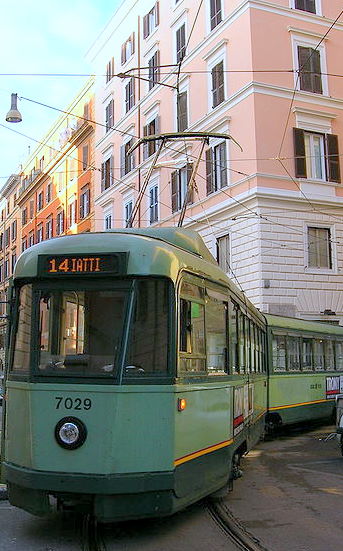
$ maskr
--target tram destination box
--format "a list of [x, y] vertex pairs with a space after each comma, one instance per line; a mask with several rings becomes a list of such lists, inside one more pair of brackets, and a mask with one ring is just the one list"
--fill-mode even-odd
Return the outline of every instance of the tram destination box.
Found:
[[102, 254], [82, 255], [76, 254], [54, 255], [40, 255], [38, 259], [38, 275], [42, 277], [76, 276], [117, 275], [126, 273], [127, 269], [128, 253], [112, 253], [110, 254]]

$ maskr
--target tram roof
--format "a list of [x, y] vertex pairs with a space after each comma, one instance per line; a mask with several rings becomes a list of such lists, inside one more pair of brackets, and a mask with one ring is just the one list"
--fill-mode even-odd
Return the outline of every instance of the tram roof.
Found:
[[[220, 268], [198, 233], [192, 230], [183, 228], [128, 228], [63, 236], [43, 241], [25, 250], [19, 257], [14, 270], [14, 279], [18, 278], [37, 277], [38, 256], [43, 255], [84, 254], [107, 254], [117, 252], [129, 252], [129, 258], [128, 273], [141, 275], [151, 274], [172, 276], [175, 271], [181, 268], [194, 268], [196, 272], [202, 273], [230, 285], [230, 280]], [[185, 255], [185, 253], [190, 253], [192, 257]]]
[[324, 334], [336, 335], [343, 336], [343, 327], [329, 323], [306, 320], [298, 318], [293, 318], [269, 314], [265, 314], [268, 326], [271, 328], [287, 329], [295, 331], [304, 332], [310, 332]]

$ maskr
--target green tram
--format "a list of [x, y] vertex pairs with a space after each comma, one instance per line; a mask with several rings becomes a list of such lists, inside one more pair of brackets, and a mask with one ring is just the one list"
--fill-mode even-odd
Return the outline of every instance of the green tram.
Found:
[[170, 514], [228, 484], [237, 474], [239, 457], [250, 449], [263, 435], [267, 403], [266, 320], [237, 289], [220, 269], [196, 232], [178, 228], [122, 230], [67, 236], [39, 243], [22, 253], [16, 265], [11, 292], [10, 333], [6, 377], [6, 402], [2, 449], [2, 472], [12, 504], [38, 515], [47, 514], [54, 508], [87, 512], [102, 522]]
[[308, 321], [272, 315], [266, 315], [268, 330], [268, 364], [269, 368], [268, 385], [268, 413], [266, 417], [267, 427], [271, 430], [282, 425], [299, 423], [332, 417], [335, 409], [335, 400], [337, 395], [343, 391], [343, 327], [325, 323]]

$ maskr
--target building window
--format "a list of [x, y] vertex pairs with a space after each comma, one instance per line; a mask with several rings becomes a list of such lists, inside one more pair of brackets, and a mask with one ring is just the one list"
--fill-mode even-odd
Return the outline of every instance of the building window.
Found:
[[297, 46], [298, 54], [299, 79], [300, 85], [300, 90], [321, 94], [323, 93], [321, 70], [321, 55], [320, 51], [310, 47]]
[[186, 54], [186, 37], [185, 24], [182, 24], [180, 28], [176, 30], [176, 61], [177, 63], [181, 62]]
[[298, 128], [293, 128], [294, 138], [295, 166], [295, 174], [297, 178], [305, 178], [341, 183], [339, 158], [338, 139], [338, 135], [308, 132]]
[[[106, 70], [106, 83], [108, 83], [114, 76], [114, 57], [112, 57], [110, 61], [107, 63]], [[85, 117], [83, 118], [87, 118], [89, 117]]]
[[10, 243], [10, 227], [5, 230], [5, 247], [8, 247]]
[[34, 215], [34, 202], [32, 199], [29, 204], [29, 211], [30, 219], [33, 219]]
[[11, 225], [11, 240], [14, 241], [16, 239], [17, 235], [17, 220], [14, 220]]
[[[192, 164], [188, 164], [184, 167], [171, 173], [171, 195], [172, 211], [173, 213], [181, 209], [185, 200], [193, 166]], [[187, 204], [193, 203], [193, 190], [190, 190], [188, 197]]]
[[37, 227], [36, 242], [37, 243], [43, 241], [43, 226], [42, 224]]
[[26, 237], [22, 239], [22, 249], [21, 249], [23, 253], [27, 248], [27, 239]]
[[177, 95], [177, 131], [179, 132], [183, 132], [188, 126], [188, 103], [187, 92], [185, 91], [186, 92], [182, 92]]
[[207, 150], [206, 153], [206, 183], [207, 195], [227, 186], [227, 162], [226, 143], [222, 142], [214, 147]]
[[143, 38], [147, 38], [159, 24], [159, 2], [157, 1], [153, 7], [143, 18]]
[[158, 49], [151, 58], [150, 58], [148, 62], [149, 72], [149, 90], [151, 90], [155, 85], [159, 83], [160, 77], [160, 54]]
[[221, 269], [225, 272], [230, 272], [230, 239], [229, 235], [226, 235], [218, 238], [217, 237], [216, 244], [217, 261]]
[[6, 258], [5, 262], [4, 263], [4, 277], [5, 279], [9, 277], [10, 273], [9, 272], [9, 258]]
[[221, 0], [210, 0], [210, 22], [211, 30], [212, 30], [222, 21], [222, 17]]
[[102, 163], [101, 170], [101, 190], [102, 192], [107, 189], [112, 185], [113, 179], [113, 156], [110, 156], [106, 161]]
[[82, 149], [82, 167], [83, 171], [87, 170], [89, 162], [89, 147], [88, 145], [84, 145]]
[[111, 229], [112, 227], [112, 215], [113, 214], [109, 213], [105, 215], [104, 220], [104, 229], [107, 230]]
[[125, 87], [125, 112], [127, 113], [135, 104], [135, 81], [134, 77], [131, 77]]
[[112, 98], [105, 109], [105, 120], [106, 132], [110, 132], [108, 131], [113, 127], [114, 121], [114, 101]]
[[213, 67], [211, 71], [212, 83], [212, 106], [213, 108], [223, 102], [225, 98], [224, 93], [224, 76], [223, 61], [221, 61]]
[[43, 191], [42, 191], [38, 194], [37, 201], [37, 211], [40, 211], [43, 207]]
[[316, 0], [295, 0], [295, 8], [301, 10], [306, 11], [312, 13], [316, 13]]
[[46, 203], [49, 203], [51, 201], [52, 195], [52, 186], [51, 182], [49, 182], [46, 187]]
[[133, 201], [131, 200], [124, 204], [124, 214], [125, 222], [125, 226], [126, 228], [131, 218], [131, 216], [133, 209]]
[[154, 185], [156, 186], [151, 187], [149, 191], [149, 218], [150, 224], [152, 224], [157, 221], [158, 221], [158, 185]]
[[[144, 137], [156, 135], [159, 133], [159, 116], [156, 116], [153, 120], [143, 127], [143, 135]], [[155, 140], [144, 143], [143, 148], [143, 159], [146, 159], [154, 153], [156, 152], [157, 146], [157, 141]]]
[[46, 239], [51, 239], [53, 236], [53, 221], [52, 217], [49, 217], [46, 222]]
[[121, 63], [122, 65], [126, 63], [129, 58], [134, 54], [135, 48], [135, 33], [132, 33], [128, 39], [122, 44], [121, 51]]
[[61, 211], [57, 213], [56, 224], [56, 235], [61, 235], [64, 231], [64, 212], [62, 209]]
[[34, 240], [34, 234], [32, 230], [29, 234], [28, 242], [28, 246], [30, 247], [34, 245], [35, 241]]
[[11, 263], [11, 268], [12, 274], [13, 274], [15, 266], [17, 260], [17, 256], [16, 251], [14, 251], [12, 252]]
[[81, 190], [80, 201], [80, 219], [82, 219], [89, 215], [90, 211], [90, 189], [88, 188], [84, 190]]
[[121, 146], [120, 154], [121, 162], [121, 177], [125, 176], [127, 174], [134, 169], [135, 163], [134, 152], [130, 153], [131, 154], [128, 153], [132, 146], [133, 146], [134, 140], [133, 138]]
[[4, 243], [3, 234], [4, 233], [0, 233], [0, 250], [3, 250]]
[[308, 227], [308, 266], [315, 268], [325, 268], [332, 269], [332, 255], [331, 236], [331, 232], [329, 228]]
[[69, 204], [69, 226], [76, 224], [76, 211], [77, 213], [76, 204], [76, 200], [75, 200]]

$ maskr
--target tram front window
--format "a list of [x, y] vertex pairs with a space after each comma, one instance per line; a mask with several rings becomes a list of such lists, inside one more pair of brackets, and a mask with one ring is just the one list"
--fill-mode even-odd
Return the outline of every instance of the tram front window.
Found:
[[76, 290], [70, 291], [50, 290], [41, 292], [39, 303], [39, 370], [44, 374], [61, 373], [72, 373], [85, 375], [116, 374], [118, 360], [119, 348], [122, 336], [125, 307], [126, 292], [117, 290]]

